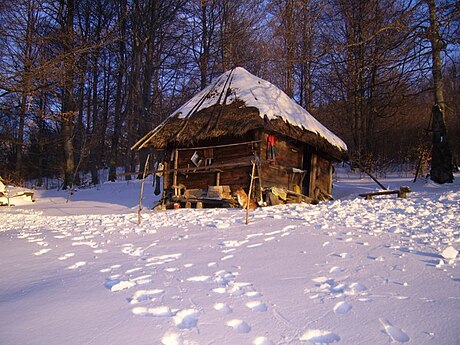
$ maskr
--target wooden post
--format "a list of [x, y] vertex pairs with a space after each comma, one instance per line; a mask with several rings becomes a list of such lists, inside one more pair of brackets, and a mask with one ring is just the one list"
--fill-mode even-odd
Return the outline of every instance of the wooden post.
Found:
[[309, 187], [308, 196], [314, 198], [314, 196], [316, 185], [316, 176], [318, 167], [317, 166], [317, 155], [313, 153], [312, 152], [311, 161], [310, 178], [309, 183]]
[[328, 180], [327, 193], [331, 195], [332, 195], [332, 191], [333, 171], [333, 167], [332, 162], [329, 162], [328, 173]]
[[262, 205], [264, 201], [263, 194], [262, 174], [262, 171], [260, 159], [258, 159], [256, 167], [257, 169], [258, 178], [259, 190], [259, 199], [260, 205]]
[[178, 194], [178, 191], [176, 187], [177, 185], [177, 178], [178, 160], [178, 150], [176, 147], [174, 154], [174, 166], [173, 181], [174, 195], [177, 196], [181, 193], [179, 192]]
[[163, 180], [163, 190], [165, 191], [169, 188], [170, 188], [171, 181], [170, 180], [170, 175], [171, 173], [169, 167], [170, 169], [170, 163], [165, 161], [164, 163]]
[[254, 178], [256, 164], [253, 160], [252, 162], [252, 167], [250, 184], [249, 191], [247, 198], [246, 213], [246, 224], [250, 223], [249, 222], [249, 210], [250, 202], [249, 202], [251, 197], [252, 191], [253, 186]]
[[140, 225], [141, 221], [141, 220], [142, 200], [144, 187], [145, 179], [146, 175], [147, 175], [149, 159], [150, 158], [150, 154], [148, 154], [145, 164], [144, 168], [143, 177], [141, 185], [140, 195], [138, 211], [138, 225]]

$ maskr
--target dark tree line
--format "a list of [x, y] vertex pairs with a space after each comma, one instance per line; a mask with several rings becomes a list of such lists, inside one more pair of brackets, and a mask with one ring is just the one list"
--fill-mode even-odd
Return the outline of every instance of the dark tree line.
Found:
[[[434, 137], [447, 127], [450, 144], [436, 152], [448, 150], [453, 158], [440, 158], [458, 162], [460, 153], [460, 77], [460, 5], [458, 1], [438, 0], [326, 0], [80, 0], [3, 0], [0, 6], [0, 175], [5, 179], [18, 182], [34, 178], [40, 185], [43, 177], [61, 177], [64, 188], [81, 183], [78, 172], [89, 172], [93, 184], [99, 183], [98, 170], [108, 168], [110, 181], [116, 180], [117, 166], [132, 172], [145, 161], [147, 153], [136, 154], [130, 150], [131, 145], [215, 77], [233, 66], [243, 66], [251, 72], [276, 84], [347, 142], [353, 159], [371, 167], [376, 164], [416, 162], [421, 153], [436, 147]], [[441, 114], [433, 122], [432, 109], [436, 103]], [[439, 158], [433, 150], [433, 162]], [[441, 127], [432, 128], [441, 121]]]

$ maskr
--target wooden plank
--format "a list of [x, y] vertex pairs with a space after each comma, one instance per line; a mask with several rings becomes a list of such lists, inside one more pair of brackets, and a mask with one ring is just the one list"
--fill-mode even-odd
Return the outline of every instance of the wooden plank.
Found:
[[[166, 165], [164, 170], [152, 170], [148, 171], [148, 174], [162, 173], [171, 173], [178, 172], [187, 173], [193, 170], [194, 172], [199, 171], [203, 171], [211, 169], [237, 168], [242, 167], [247, 167], [251, 166], [250, 160], [246, 162], [232, 163], [228, 163], [218, 164], [210, 166], [194, 167], [193, 168], [189, 167], [173, 169], [167, 169]], [[141, 172], [129, 172], [127, 173], [122, 173], [115, 175], [118, 177], [129, 175], [137, 175]]]
[[177, 149], [181, 151], [192, 150], [200, 150], [214, 148], [234, 147], [235, 146], [245, 145], [259, 143], [262, 141], [260, 140], [256, 140], [258, 141], [250, 141], [238, 143], [226, 144], [222, 145], [206, 146], [199, 147], [183, 148], [182, 148]]
[[400, 187], [400, 189], [398, 190], [389, 190], [374, 192], [366, 193], [362, 193], [358, 195], [362, 197], [363, 197], [367, 200], [372, 200], [374, 196], [377, 196], [390, 195], [394, 194], [398, 196], [398, 198], [405, 198], [407, 197], [407, 193], [411, 192], [410, 188], [408, 187]]

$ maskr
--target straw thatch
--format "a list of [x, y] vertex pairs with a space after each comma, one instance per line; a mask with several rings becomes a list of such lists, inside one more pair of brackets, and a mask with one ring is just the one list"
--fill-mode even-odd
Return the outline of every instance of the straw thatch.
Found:
[[346, 152], [333, 145], [317, 134], [300, 127], [294, 126], [280, 118], [272, 120], [260, 117], [258, 108], [252, 107], [246, 107], [243, 101], [237, 101], [225, 106], [216, 105], [192, 114], [186, 118], [181, 118], [177, 115], [170, 117], [163, 123], [145, 136], [134, 145], [132, 149], [138, 149], [150, 146], [159, 149], [167, 147], [191, 147], [200, 142], [221, 138], [241, 138], [254, 130], [263, 130], [270, 133], [274, 133], [303, 142], [327, 154], [336, 159], [341, 160], [346, 157]]

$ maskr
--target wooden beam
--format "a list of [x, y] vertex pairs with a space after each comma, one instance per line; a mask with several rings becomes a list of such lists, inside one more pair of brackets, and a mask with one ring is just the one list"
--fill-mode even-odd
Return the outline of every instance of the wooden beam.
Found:
[[[188, 173], [201, 171], [205, 173], [209, 171], [209, 173], [215, 173], [216, 169], [229, 168], [237, 168], [242, 167], [251, 166], [251, 162], [249, 160], [248, 162], [232, 163], [227, 163], [219, 164], [208, 166], [197, 167], [189, 168], [191, 167], [183, 168], [172, 169], [156, 170], [151, 170], [147, 172], [150, 174], [161, 173], [165, 173], [183, 172]], [[128, 172], [126, 173], [122, 173], [115, 175], [118, 177], [129, 175], [138, 175], [140, 172]]]
[[256, 140], [258, 141], [251, 141], [239, 143], [226, 144], [222, 145], [207, 146], [201, 147], [182, 148], [178, 148], [179, 151], [194, 150], [198, 150], [214, 148], [220, 148], [236, 146], [252, 144], [261, 142], [261, 140]]

